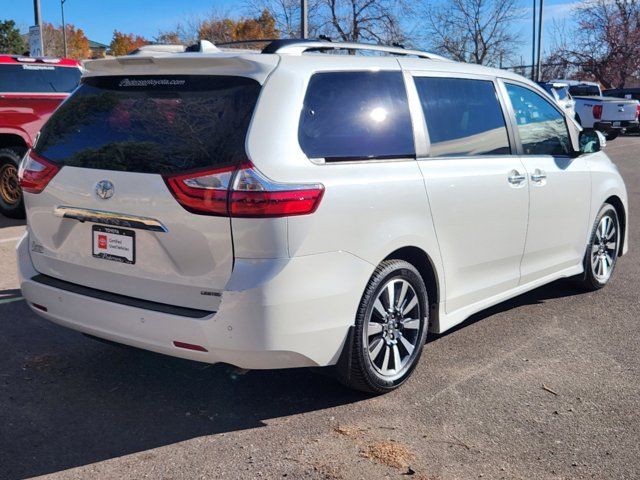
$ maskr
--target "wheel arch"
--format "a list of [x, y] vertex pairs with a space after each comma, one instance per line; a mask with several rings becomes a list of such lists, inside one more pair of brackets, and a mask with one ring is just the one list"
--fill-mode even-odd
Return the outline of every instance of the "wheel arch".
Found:
[[432, 259], [423, 249], [413, 246], [406, 246], [397, 249], [386, 256], [384, 260], [396, 259], [406, 261], [411, 264], [417, 269], [424, 281], [426, 286], [429, 299], [430, 320], [429, 325], [429, 329], [433, 331], [438, 331], [439, 327], [439, 308], [441, 293], [441, 283], [439, 279], [437, 270]]
[[17, 147], [26, 151], [29, 147], [25, 139], [20, 135], [13, 133], [0, 133], [0, 149], [9, 148], [15, 148]]
[[618, 256], [622, 256], [624, 249], [624, 244], [626, 236], [627, 220], [626, 215], [626, 211], [623, 203], [621, 199], [616, 195], [611, 195], [603, 202], [612, 205], [615, 209], [619, 219], [620, 223], [621, 232], [620, 239], [620, 244], [618, 254]]

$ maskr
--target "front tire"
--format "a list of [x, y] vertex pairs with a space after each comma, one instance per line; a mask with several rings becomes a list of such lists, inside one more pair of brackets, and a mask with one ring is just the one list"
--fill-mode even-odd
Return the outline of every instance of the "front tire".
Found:
[[428, 296], [426, 287], [420, 274], [414, 266], [403, 260], [389, 260], [383, 262], [377, 267], [368, 284], [358, 310], [351, 340], [345, 347], [351, 349], [342, 357], [347, 359], [338, 364], [338, 378], [349, 387], [369, 393], [386, 393], [400, 386], [412, 373], [420, 358], [428, 330]]
[[607, 284], [611, 277], [616, 266], [621, 239], [621, 228], [617, 213], [614, 207], [609, 204], [604, 204], [596, 218], [587, 250], [585, 254], [584, 263], [585, 273], [580, 283], [583, 288], [589, 291], [597, 290], [602, 288]]
[[0, 149], [0, 212], [7, 217], [21, 219], [25, 218], [25, 212], [23, 196], [18, 180], [18, 169], [21, 159], [19, 153], [15, 150], [11, 148]]

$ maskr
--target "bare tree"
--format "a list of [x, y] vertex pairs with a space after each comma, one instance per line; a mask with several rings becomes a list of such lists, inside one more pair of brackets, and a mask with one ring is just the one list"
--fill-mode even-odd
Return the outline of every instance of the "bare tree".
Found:
[[[398, 1], [390, 0], [309, 0], [309, 36], [316, 37], [323, 35], [341, 41], [347, 42], [396, 43], [404, 43], [407, 39], [404, 31], [399, 20], [401, 14], [407, 11], [407, 3], [403, 0]], [[253, 15], [265, 8], [276, 18], [276, 26], [282, 37], [298, 37], [300, 33], [300, 0], [247, 0], [247, 9]]]
[[629, 78], [640, 74], [640, 0], [588, 0], [574, 9], [574, 15], [577, 21], [577, 25], [570, 35], [571, 41], [562, 41], [558, 49], [558, 56], [568, 60], [576, 68], [581, 76], [591, 76], [603, 84], [606, 88], [623, 87]]
[[425, 14], [427, 36], [425, 40], [433, 51], [458, 61], [487, 65], [497, 65], [511, 58], [520, 43], [512, 25], [516, 21], [522, 18], [522, 13], [517, 7], [516, 0], [447, 0], [435, 7], [427, 7]]
[[184, 21], [177, 22], [171, 30], [160, 31], [154, 39], [156, 43], [165, 44], [183, 44], [187, 45], [195, 43], [199, 38], [199, 30], [203, 20], [194, 16]]
[[318, 21], [318, 31], [330, 37], [339, 39], [346, 42], [357, 42], [362, 41], [387, 44], [396, 43], [405, 43], [407, 38], [399, 20], [400, 15], [409, 8], [404, 1], [382, 0], [320, 0], [317, 7]]

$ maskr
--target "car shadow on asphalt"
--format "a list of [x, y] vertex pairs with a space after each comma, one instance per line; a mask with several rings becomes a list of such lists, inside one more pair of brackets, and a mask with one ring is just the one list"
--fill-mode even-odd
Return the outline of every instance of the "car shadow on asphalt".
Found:
[[[0, 478], [22, 478], [50, 473], [164, 446], [198, 437], [265, 426], [271, 419], [324, 409], [360, 401], [369, 397], [343, 387], [333, 380], [313, 373], [307, 369], [271, 371], [254, 371], [244, 374], [224, 365], [207, 365], [129, 348], [103, 344], [38, 318], [28, 308], [24, 301], [0, 304], [0, 454], [3, 458]], [[581, 291], [566, 281], [551, 284], [515, 298], [474, 316], [445, 334], [430, 336], [431, 342], [485, 318], [523, 305], [541, 303], [548, 299], [576, 295]], [[0, 298], [17, 298], [18, 290], [0, 292]]]
[[3, 216], [5, 215], [0, 214], [0, 229], [8, 227], [12, 227], [21, 226], [26, 224], [26, 220], [22, 219], [14, 219]]
[[[0, 478], [23, 478], [50, 473], [168, 445], [202, 436], [262, 427], [271, 419], [320, 410], [364, 400], [368, 396], [348, 390], [333, 380], [304, 369], [272, 371], [254, 371], [244, 374], [224, 365], [207, 365], [129, 348], [106, 345], [38, 318], [29, 309], [24, 301], [0, 304]], [[5, 291], [0, 294], [15, 295], [15, 291]]]
[[577, 283], [567, 279], [561, 279], [548, 284], [503, 302], [473, 315], [460, 324], [441, 334], [434, 334], [430, 333], [427, 342], [433, 342], [452, 334], [468, 326], [478, 322], [488, 317], [526, 305], [542, 304], [547, 300], [558, 298], [565, 298], [586, 293]]

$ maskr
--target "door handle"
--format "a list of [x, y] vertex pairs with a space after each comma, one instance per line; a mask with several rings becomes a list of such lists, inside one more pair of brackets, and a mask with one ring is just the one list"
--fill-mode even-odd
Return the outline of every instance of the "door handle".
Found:
[[545, 172], [541, 171], [540, 169], [536, 169], [530, 176], [532, 181], [535, 182], [539, 183], [545, 180], [546, 180], [547, 176]]
[[508, 177], [508, 180], [510, 184], [515, 185], [519, 185], [523, 183], [526, 179], [526, 175], [522, 174], [516, 170], [515, 169], [510, 172], [510, 173]]

